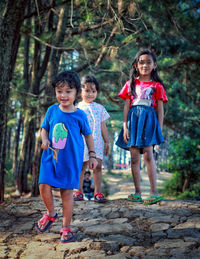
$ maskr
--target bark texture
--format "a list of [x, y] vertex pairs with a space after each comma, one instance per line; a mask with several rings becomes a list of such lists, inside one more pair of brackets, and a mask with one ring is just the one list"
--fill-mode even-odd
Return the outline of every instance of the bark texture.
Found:
[[9, 88], [9, 84], [12, 78], [13, 71], [15, 63], [20, 40], [20, 29], [22, 25], [25, 10], [28, 0], [8, 0], [4, 14], [1, 21], [0, 28], [0, 72], [1, 70], [0, 77], [0, 191], [1, 189], [0, 196], [0, 202], [4, 201], [4, 166], [5, 162], [6, 132], [7, 118], [8, 108]]

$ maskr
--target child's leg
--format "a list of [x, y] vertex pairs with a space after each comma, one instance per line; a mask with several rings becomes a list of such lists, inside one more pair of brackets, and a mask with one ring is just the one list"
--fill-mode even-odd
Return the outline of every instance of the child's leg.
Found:
[[87, 168], [88, 162], [86, 161], [87, 162], [83, 162], [83, 164], [80, 177], [79, 184], [79, 191], [83, 193], [83, 188], [84, 174]]
[[101, 188], [102, 174], [102, 160], [98, 158], [97, 159], [98, 163], [97, 167], [93, 170], [93, 177], [95, 189], [94, 188], [94, 193], [99, 193], [101, 192]]
[[[133, 180], [135, 188], [135, 194], [141, 196], [140, 181], [140, 150], [137, 148], [132, 147], [130, 148], [131, 158], [131, 168]], [[128, 196], [129, 199], [133, 199], [132, 195]]]
[[97, 167], [93, 170], [93, 174], [94, 186], [95, 186], [94, 191], [94, 201], [97, 202], [106, 202], [107, 200], [103, 194], [101, 192], [102, 173], [102, 160], [97, 158], [98, 163]]
[[60, 189], [61, 196], [63, 209], [63, 227], [68, 227], [70, 224], [72, 216], [73, 210], [73, 190], [71, 189]]
[[151, 146], [144, 148], [144, 153], [143, 155], [145, 163], [147, 167], [148, 176], [149, 178], [151, 191], [150, 189], [150, 195], [158, 195], [158, 193], [156, 183], [156, 167], [154, 158], [153, 153], [153, 147]]
[[[73, 208], [74, 201], [73, 200], [73, 189], [60, 189], [61, 199], [62, 199], [63, 215], [63, 228], [68, 228], [70, 224], [72, 218]], [[72, 236], [72, 234], [70, 232], [66, 235], [62, 235], [62, 240], [67, 240], [71, 238]]]
[[[53, 199], [52, 190], [51, 186], [47, 184], [41, 183], [39, 186], [40, 194], [44, 204], [47, 210], [47, 214], [52, 217], [54, 217], [56, 213], [54, 209], [54, 204]], [[38, 222], [38, 226], [40, 229], [44, 229], [48, 223], [49, 221], [46, 222], [45, 225], [41, 225], [39, 220]]]

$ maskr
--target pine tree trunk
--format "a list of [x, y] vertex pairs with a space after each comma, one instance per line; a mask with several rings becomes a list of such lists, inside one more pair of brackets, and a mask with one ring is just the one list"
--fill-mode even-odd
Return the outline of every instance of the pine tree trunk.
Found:
[[17, 175], [18, 163], [18, 153], [19, 143], [20, 131], [22, 126], [23, 120], [22, 122], [22, 117], [21, 115], [18, 121], [15, 133], [14, 143], [13, 154], [13, 158], [12, 169], [14, 178], [16, 179]]
[[[35, 174], [36, 170], [36, 161], [34, 161], [35, 151], [35, 145], [36, 123], [36, 107], [30, 103], [26, 105], [26, 99], [24, 105], [26, 111], [23, 134], [22, 148], [20, 153], [20, 157], [18, 170], [17, 177], [17, 183], [18, 191], [21, 193], [29, 191], [28, 183], [27, 178], [28, 173], [32, 173]], [[49, 47], [46, 47], [45, 55], [42, 55], [43, 51], [43, 45], [39, 42], [35, 40], [34, 45], [34, 51], [32, 61], [32, 66], [31, 75], [26, 68], [29, 58], [29, 42], [27, 38], [25, 42], [26, 55], [24, 63], [24, 74], [25, 88], [28, 88], [29, 92], [33, 94], [33, 96], [39, 96], [40, 92], [40, 83], [43, 76], [46, 70], [51, 50]], [[35, 27], [35, 34], [39, 37], [41, 36], [45, 28], [36, 17], [34, 25]], [[37, 186], [36, 189], [32, 192], [37, 193]], [[33, 179], [37, 178], [34, 174]], [[32, 78], [30, 83], [29, 78]], [[38, 109], [40, 109], [39, 106], [38, 104]], [[35, 184], [32, 185], [35, 186]]]
[[[2, 157], [3, 159], [2, 164], [1, 162], [2, 168], [2, 169], [0, 173], [0, 202], [1, 204], [4, 200], [4, 182], [5, 168], [4, 170], [5, 166], [6, 150], [6, 142], [4, 142], [3, 153]], [[5, 134], [6, 136], [6, 131]]]
[[186, 177], [184, 181], [183, 187], [182, 188], [182, 192], [186, 191], [188, 189], [190, 180], [191, 180], [191, 174], [192, 176], [191, 172], [187, 172]]
[[10, 157], [11, 151], [10, 153], [11, 149], [11, 140], [12, 132], [12, 128], [9, 128], [7, 136], [7, 139], [6, 144], [7, 142], [6, 149], [6, 156], [9, 161]]
[[[41, 115], [41, 123], [45, 114], [48, 107], [53, 103], [55, 99], [54, 94], [54, 90], [51, 84], [52, 77], [58, 72], [59, 64], [60, 60], [61, 52], [56, 50], [53, 50], [51, 55], [51, 59], [49, 60], [48, 69], [48, 75], [46, 87], [45, 92], [45, 96], [44, 101], [42, 104], [43, 108], [44, 106], [43, 112]], [[40, 162], [42, 153], [41, 146], [41, 142], [40, 138], [37, 138], [36, 143], [36, 147], [34, 159], [33, 164], [33, 169], [32, 190], [32, 195], [36, 197], [39, 193], [38, 182], [39, 174]], [[64, 39], [66, 27], [68, 10], [66, 6], [62, 8], [60, 12], [59, 17], [57, 28], [56, 37], [53, 42], [53, 44], [57, 46], [62, 45]], [[53, 13], [50, 13], [49, 20], [53, 20]], [[49, 27], [49, 30], [53, 30], [53, 28]]]
[[17, 188], [20, 194], [29, 192], [30, 191], [28, 185], [27, 176], [30, 171], [31, 173], [32, 159], [34, 150], [35, 140], [35, 126], [34, 111], [28, 110], [26, 112], [24, 126], [22, 144], [22, 148], [20, 154], [20, 158], [18, 166], [16, 183], [17, 181]]
[[18, 50], [20, 39], [20, 30], [23, 20], [25, 10], [28, 0], [8, 0], [5, 9], [3, 13], [3, 17], [1, 18], [0, 29], [0, 72], [1, 70], [0, 77], [0, 190], [1, 188], [0, 197], [0, 201], [4, 201], [4, 177], [5, 155], [6, 130], [7, 120], [8, 106], [9, 90], [10, 88], [9, 84], [11, 80]]
[[42, 153], [41, 144], [41, 139], [39, 136], [36, 140], [36, 149], [34, 157], [33, 165], [32, 178], [32, 196], [38, 196], [39, 194], [39, 188], [38, 184], [39, 174], [40, 162]]

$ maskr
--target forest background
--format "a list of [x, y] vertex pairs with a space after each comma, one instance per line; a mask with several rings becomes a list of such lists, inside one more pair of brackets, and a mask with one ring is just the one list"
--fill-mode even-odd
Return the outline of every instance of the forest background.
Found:
[[200, 23], [200, 0], [181, 1], [175, 0], [159, 0], [155, 1], [147, 0], [64, 0], [8, 0], [0, 2], [0, 148], [0, 202], [3, 202], [5, 186], [13, 184], [21, 195], [30, 191], [33, 196], [38, 195], [38, 178], [41, 154], [40, 125], [47, 108], [56, 101], [51, 84], [52, 77], [61, 71], [71, 69], [77, 72], [82, 76], [89, 73], [94, 75], [100, 81], [101, 91], [97, 100], [104, 105], [111, 116], [108, 126], [111, 149], [106, 165], [108, 170], [112, 170], [118, 164], [123, 166], [127, 160], [126, 155], [115, 148], [115, 138], [122, 125], [123, 102], [116, 96], [129, 77], [129, 73], [134, 56], [140, 48], [149, 48], [155, 51], [158, 58], [159, 73], [164, 83], [169, 101], [165, 106], [164, 135], [167, 142], [158, 150], [161, 161], [158, 165], [160, 170], [165, 170], [174, 174], [166, 187], [166, 193], [183, 197], [192, 198], [200, 196], [200, 106], [200, 95], [199, 91], [200, 79], [200, 37], [199, 33]]

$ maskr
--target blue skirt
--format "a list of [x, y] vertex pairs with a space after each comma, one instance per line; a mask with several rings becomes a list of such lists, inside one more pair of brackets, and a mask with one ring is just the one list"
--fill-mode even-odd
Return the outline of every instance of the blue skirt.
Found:
[[132, 106], [130, 110], [129, 111], [127, 121], [127, 126], [129, 131], [129, 135], [128, 144], [125, 143], [123, 137], [123, 127], [116, 142], [116, 145], [128, 151], [130, 147], [134, 147], [142, 149], [141, 150], [145, 147], [151, 146], [158, 145], [164, 142], [164, 140], [159, 123], [157, 117], [157, 115], [153, 107], [151, 107], [143, 105], [135, 105], [137, 106]]

